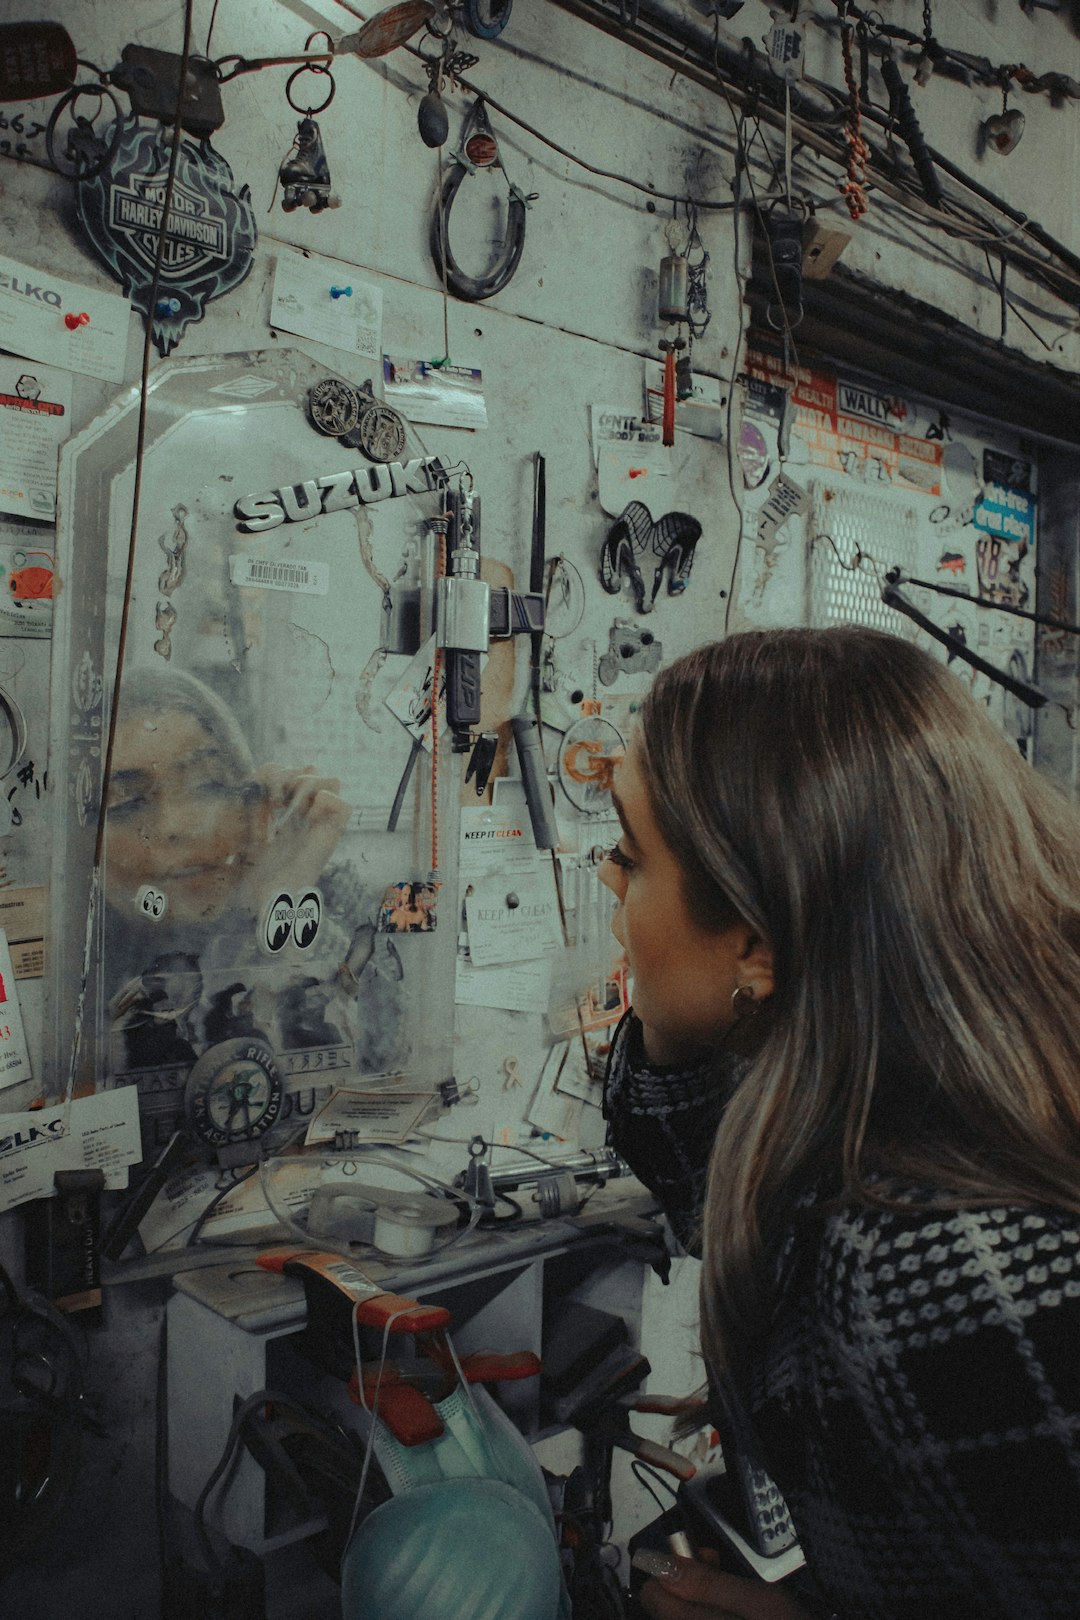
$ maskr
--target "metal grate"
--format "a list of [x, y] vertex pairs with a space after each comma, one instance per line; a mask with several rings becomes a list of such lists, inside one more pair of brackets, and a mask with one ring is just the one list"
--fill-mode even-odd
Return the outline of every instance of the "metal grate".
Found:
[[[896, 565], [908, 573], [916, 573], [919, 515], [908, 501], [846, 481], [837, 485], [820, 483], [813, 486], [810, 520], [810, 623], [818, 628], [842, 622], [886, 630], [910, 639], [918, 632], [913, 622], [882, 603], [880, 592], [886, 571]], [[851, 567], [860, 552], [863, 559], [860, 567]]]

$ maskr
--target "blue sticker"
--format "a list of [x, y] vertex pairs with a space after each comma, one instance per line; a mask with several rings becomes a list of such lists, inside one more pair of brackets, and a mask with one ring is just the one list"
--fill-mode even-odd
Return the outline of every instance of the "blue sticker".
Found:
[[1029, 550], [1033, 543], [1035, 520], [1035, 499], [1030, 493], [992, 482], [980, 496], [975, 505], [972, 520], [975, 528], [1005, 542], [1020, 544]]

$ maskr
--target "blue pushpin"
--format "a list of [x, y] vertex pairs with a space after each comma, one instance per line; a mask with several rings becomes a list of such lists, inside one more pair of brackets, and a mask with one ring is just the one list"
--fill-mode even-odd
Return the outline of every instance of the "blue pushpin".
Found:
[[331, 297], [336, 300], [343, 296], [352, 296], [352, 290], [351, 286], [342, 288], [332, 286], [330, 290]]
[[181, 307], [180, 302], [175, 296], [157, 301], [155, 308], [155, 316], [159, 319], [165, 319], [179, 314]]

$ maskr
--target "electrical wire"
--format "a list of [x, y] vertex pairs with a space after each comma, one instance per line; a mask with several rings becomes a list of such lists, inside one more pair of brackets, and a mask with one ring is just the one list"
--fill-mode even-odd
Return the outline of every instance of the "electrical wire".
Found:
[[[929, 159], [946, 174], [1008, 218], [1028, 237], [1039, 244], [1049, 259], [1016, 242], [1010, 250], [1026, 273], [1054, 295], [1068, 301], [1061, 285], [1080, 292], [1080, 259], [938, 152], [928, 148]], [[822, 114], [812, 119], [810, 109], [792, 115], [792, 130], [801, 145], [843, 169], [848, 158], [842, 135], [844, 100], [838, 88], [809, 77], [802, 84], [803, 100], [810, 91], [820, 95], [833, 110], [832, 125]], [[459, 80], [469, 94], [482, 95], [497, 112], [553, 151], [597, 176], [626, 185], [658, 201], [693, 202], [700, 208], [725, 211], [735, 206], [727, 201], [714, 202], [661, 192], [623, 175], [591, 165], [464, 79]], [[874, 189], [952, 235], [959, 228], [948, 212], [956, 200], [946, 197], [942, 208], [930, 207], [917, 187], [907, 184], [895, 158], [870, 146], [871, 161], [879, 170]], [[678, 52], [668, 39], [658, 42], [639, 33], [629, 36], [626, 43], [711, 89], [719, 86], [730, 103], [719, 50], [719, 17], [714, 12], [714, 35], [710, 73], [690, 58], [687, 40], [680, 39]], [[779, 121], [783, 112], [762, 99], [760, 86], [732, 82], [729, 91], [753, 111], [754, 120]], [[880, 15], [851, 7], [851, 14], [874, 28], [875, 37], [904, 40], [922, 47], [921, 37], [881, 24]], [[556, 0], [557, 4], [603, 28], [608, 19], [573, 0]], [[891, 114], [862, 101], [861, 115], [879, 123], [891, 140]], [[976, 239], [996, 237], [992, 221], [981, 218]], [[402, 47], [422, 63], [426, 60], [418, 48], [407, 45]], [[344, 0], [335, 1], [353, 16], [363, 16]]]
[[140, 374], [134, 465], [134, 478], [123, 597], [97, 817], [84, 948], [68, 1077], [63, 1100], [69, 1106], [73, 1098], [82, 1043], [86, 993], [89, 980], [94, 933], [101, 883], [101, 866], [107, 820], [107, 810], [132, 595], [142, 487], [142, 477], [148, 409], [149, 379], [154, 317], [166, 246], [168, 222], [174, 190], [182, 135], [182, 113], [179, 87], [186, 83], [192, 40], [194, 0], [185, 0], [183, 40], [177, 76], [177, 103], [172, 125], [168, 172], [162, 200], [145, 325]]
[[[661, 40], [636, 34], [630, 44], [706, 87], [722, 86], [725, 68], [718, 49], [718, 24], [715, 28], [711, 67], [706, 71], [707, 48], [701, 40], [696, 59], [689, 55], [697, 41], [687, 41], [685, 33], [674, 35], [669, 27]], [[1062, 288], [1080, 288], [1080, 259], [1033, 222], [1026, 221], [1023, 233], [1039, 244], [1050, 259], [1012, 248], [1012, 255], [1023, 262], [1024, 271], [1058, 297], [1069, 300]], [[886, 155], [878, 184], [883, 193], [943, 228], [950, 223], [946, 210], [932, 208], [912, 185], [902, 183], [896, 161]], [[847, 160], [838, 135], [813, 118], [809, 108], [793, 117], [793, 132], [808, 146], [828, 156], [841, 169]], [[932, 163], [1000, 213], [1015, 220], [1023, 217], [935, 149], [927, 149]], [[771, 105], [760, 84], [738, 83], [732, 74], [730, 91], [744, 106], [749, 105], [767, 122], [780, 127], [783, 109]], [[555, 0], [563, 8], [603, 28], [605, 22], [588, 0]], [[813, 79], [805, 79], [802, 88], [819, 94], [836, 107], [839, 92], [833, 87]], [[862, 115], [877, 122], [889, 135], [890, 115], [864, 101]], [[653, 20], [658, 30], [663, 20], [658, 12]], [[889, 169], [896, 171], [892, 179], [886, 175]]]
[[670, 1504], [665, 1504], [654, 1489], [650, 1479], [668, 1489], [673, 1499], [679, 1494], [660, 1473], [638, 1458], [631, 1461], [631, 1471], [638, 1482], [650, 1495], [662, 1515], [670, 1510]]
[[[734, 430], [735, 399], [745, 334], [745, 294], [740, 263], [741, 245], [739, 224], [741, 217], [741, 190], [743, 166], [741, 158], [737, 158], [734, 184], [735, 210], [733, 217], [733, 267], [735, 283], [737, 290], [738, 327], [733, 354], [726, 415], [725, 460], [729, 491], [738, 516], [738, 525], [735, 548], [724, 611], [723, 634], [728, 634], [745, 533], [745, 498], [736, 490]], [[741, 125], [733, 106], [727, 101], [734, 123], [738, 153], [744, 151]]]
[[811, 549], [821, 540], [827, 541], [831, 547], [841, 568], [850, 572], [860, 572], [864, 561], [872, 564], [875, 577], [880, 585], [884, 577], [883, 565], [856, 545], [853, 559], [849, 562], [843, 558], [833, 537], [827, 531], [820, 531], [812, 537], [810, 543]]
[[[373, 1164], [388, 1168], [422, 1184], [428, 1192], [434, 1190], [458, 1205], [465, 1204], [470, 1207], [469, 1220], [438, 1245], [427, 1258], [438, 1258], [447, 1249], [475, 1229], [484, 1212], [484, 1206], [463, 1189], [449, 1186], [436, 1178], [378, 1152], [367, 1152], [360, 1148], [353, 1148], [331, 1156], [366, 1164]], [[358, 1263], [355, 1250], [344, 1243], [325, 1237], [314, 1237], [273, 1194], [270, 1167], [276, 1163], [299, 1163], [297, 1157], [275, 1154], [259, 1160], [260, 1185], [270, 1211], [283, 1227], [300, 1240], [303, 1246], [340, 1254], [354, 1265], [364, 1279], [375, 1287], [382, 1286], [364, 1272]], [[386, 1188], [388, 1199], [394, 1196], [393, 1189]]]
[[258, 1172], [259, 1166], [256, 1162], [216, 1192], [206, 1205], [193, 1223], [185, 1244], [186, 1247], [194, 1247], [199, 1241], [203, 1228], [219, 1205], [240, 1186]]
[[220, 1458], [201, 1490], [193, 1511], [194, 1530], [207, 1568], [221, 1586], [227, 1581], [227, 1570], [212, 1544], [206, 1522], [206, 1509], [210, 1496], [220, 1483], [227, 1489], [230, 1475], [239, 1459], [243, 1440], [243, 1428], [251, 1414], [261, 1406], [271, 1405], [300, 1415], [307, 1420], [309, 1415], [303, 1406], [289, 1396], [265, 1387], [246, 1398], [236, 1408]]

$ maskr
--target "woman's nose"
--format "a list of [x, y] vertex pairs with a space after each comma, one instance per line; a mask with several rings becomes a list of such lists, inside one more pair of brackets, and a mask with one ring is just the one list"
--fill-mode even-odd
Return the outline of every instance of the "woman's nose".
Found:
[[190, 839], [195, 831], [195, 820], [190, 802], [186, 803], [178, 796], [163, 795], [157, 802], [152, 820], [152, 827], [154, 835], [164, 841], [175, 843]]
[[622, 875], [619, 869], [609, 856], [605, 856], [597, 870], [599, 881], [620, 899], [622, 891], [621, 879]]

